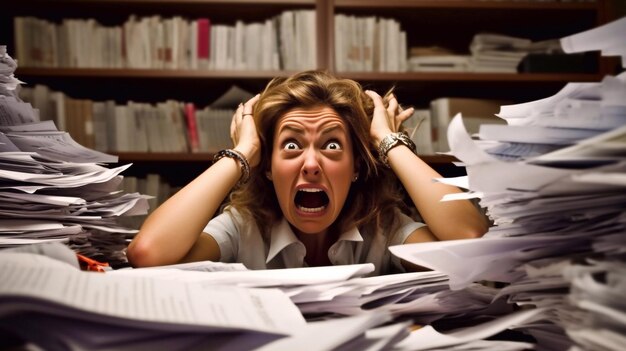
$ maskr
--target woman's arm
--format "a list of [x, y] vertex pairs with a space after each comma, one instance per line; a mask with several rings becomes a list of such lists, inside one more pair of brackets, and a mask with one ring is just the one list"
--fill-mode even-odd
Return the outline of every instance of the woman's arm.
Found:
[[[416, 155], [407, 147], [402, 144], [391, 149], [387, 154], [388, 162], [391, 168], [402, 183], [434, 237], [439, 240], [446, 240], [481, 237], [489, 228], [486, 219], [470, 201], [464, 200], [444, 202], [440, 201], [444, 194], [461, 192], [458, 188], [440, 183], [434, 183], [432, 179], [441, 177], [438, 173]], [[377, 146], [383, 138], [391, 133], [399, 131], [402, 123], [413, 114], [413, 109], [401, 110], [395, 97], [390, 98], [388, 108], [384, 107], [382, 98], [376, 93], [372, 91], [365, 92], [372, 98], [375, 107], [371, 130], [371, 134]]]
[[432, 178], [441, 178], [441, 176], [407, 147], [398, 146], [391, 149], [387, 155], [392, 169], [400, 180], [408, 193], [417, 209], [432, 233], [440, 240], [447, 240], [480, 237], [487, 231], [488, 227], [486, 219], [474, 205], [469, 200], [462, 200], [442, 202], [440, 200], [446, 194], [461, 192], [458, 188], [440, 183], [432, 182]]
[[[127, 251], [128, 259], [133, 266], [150, 266], [172, 264], [184, 261], [201, 260], [219, 260], [220, 254], [216, 241], [208, 235], [200, 235], [203, 229], [216, 212], [225, 198], [241, 177], [242, 171], [237, 159], [223, 157], [204, 172], [156, 209], [144, 222], [139, 232], [130, 244]], [[254, 123], [250, 113], [254, 104], [258, 100], [258, 95], [236, 110], [231, 127], [231, 134], [236, 150], [242, 153], [253, 168], [259, 162], [260, 144]]]

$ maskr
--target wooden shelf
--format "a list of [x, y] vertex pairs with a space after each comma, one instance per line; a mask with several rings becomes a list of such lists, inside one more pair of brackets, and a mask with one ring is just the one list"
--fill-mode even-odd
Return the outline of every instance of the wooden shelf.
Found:
[[119, 162], [197, 162], [207, 162], [209, 165], [212, 161], [214, 153], [156, 153], [134, 152], [108, 152], [108, 154], [119, 156]]
[[560, 10], [586, 10], [595, 9], [598, 7], [596, 2], [559, 2], [507, 1], [486, 1], [472, 0], [464, 1], [442, 0], [387, 0], [383, 1], [377, 0], [335, 0], [334, 4], [336, 8], [349, 8], [353, 7], [360, 8], [368, 7], [373, 8], [423, 8], [444, 9], [448, 8], [455, 9], [528, 9], [547, 10], [551, 9]]
[[[214, 153], [148, 153], [126, 152], [110, 152], [108, 153], [119, 157], [119, 161], [124, 163], [135, 162], [207, 162], [209, 165], [212, 161]], [[426, 162], [432, 164], [445, 164], [457, 161], [456, 157], [444, 155], [421, 155], [420, 158]]]
[[43, 3], [48, 4], [73, 4], [81, 6], [108, 4], [141, 5], [174, 5], [178, 6], [193, 5], [254, 5], [258, 6], [263, 5], [275, 5], [290, 6], [301, 5], [316, 6], [317, 0], [91, 0], [87, 1], [83, 0], [23, 0], [19, 3], [34, 5]]
[[534, 82], [538, 83], [545, 82], [589, 82], [600, 81], [603, 77], [599, 74], [571, 73], [470, 73], [455, 73], [413, 72], [385, 73], [377, 72], [346, 72], [344, 73], [339, 73], [340, 76], [356, 80], [371, 81], [418, 81], [431, 82], [435, 81], [442, 82], [459, 82], [463, 81], [472, 82]]
[[[269, 79], [275, 77], [286, 77], [296, 72], [289, 71], [244, 71], [240, 70], [226, 71], [155, 69], [121, 69], [87, 68], [17, 68], [16, 75], [22, 77], [32, 76], [43, 77], [77, 77], [110, 78], [152, 78], [185, 79]], [[394, 73], [378, 72], [344, 72], [337, 75], [355, 80], [372, 81], [459, 82], [463, 81], [472, 82], [594, 82], [602, 80], [602, 75], [598, 74], [576, 73], [473, 73], [465, 73], [403, 72]]]
[[202, 70], [159, 69], [125, 69], [91, 68], [39, 68], [19, 67], [14, 74], [21, 77], [27, 76], [50, 77], [82, 77], [105, 78], [156, 78], [179, 79], [269, 79], [279, 76], [288, 76], [296, 72], [284, 71], [257, 71], [223, 70], [216, 71]]

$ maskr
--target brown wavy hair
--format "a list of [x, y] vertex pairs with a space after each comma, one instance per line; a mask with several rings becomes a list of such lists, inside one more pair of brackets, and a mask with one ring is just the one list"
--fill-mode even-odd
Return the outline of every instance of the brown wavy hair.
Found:
[[[389, 225], [395, 208], [403, 208], [402, 195], [395, 175], [378, 161], [377, 145], [374, 144], [369, 132], [374, 109], [373, 101], [367, 96], [359, 83], [349, 79], [341, 79], [323, 71], [306, 71], [287, 77], [274, 78], [265, 88], [254, 108], [254, 119], [262, 144], [260, 164], [253, 172], [249, 181], [231, 194], [228, 205], [234, 207], [247, 219], [254, 219], [265, 237], [269, 234], [271, 226], [283, 217], [272, 182], [266, 178], [265, 174], [270, 168], [275, 126], [280, 117], [292, 109], [325, 106], [332, 108], [347, 123], [353, 145], [355, 164], [359, 174], [357, 181], [352, 183], [347, 199], [339, 216], [333, 226], [340, 234], [353, 226], [373, 225], [377, 227]], [[391, 89], [384, 97], [385, 106], [391, 94]]]

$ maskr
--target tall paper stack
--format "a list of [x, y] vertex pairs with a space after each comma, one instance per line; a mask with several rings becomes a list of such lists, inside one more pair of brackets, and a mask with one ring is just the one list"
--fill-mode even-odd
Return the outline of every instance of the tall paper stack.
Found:
[[[453, 154], [465, 164], [467, 172], [465, 198], [478, 197], [495, 224], [484, 237], [479, 239], [392, 247], [392, 252], [401, 258], [449, 274], [452, 288], [462, 288], [475, 281], [488, 280], [509, 283], [499, 292], [499, 298], [507, 298], [510, 303], [548, 309], [545, 320], [519, 326], [537, 339], [539, 347], [549, 349], [622, 350], [626, 344], [626, 306], [623, 302], [623, 289], [626, 284], [626, 133], [626, 72], [616, 76], [608, 76], [598, 83], [570, 83], [554, 96], [524, 104], [503, 106], [498, 115], [509, 123], [505, 126], [481, 126], [479, 142], [470, 138], [459, 116], [452, 121], [448, 130], [448, 138]], [[626, 18], [561, 40], [567, 52], [595, 50], [625, 56], [623, 34], [626, 30]]]

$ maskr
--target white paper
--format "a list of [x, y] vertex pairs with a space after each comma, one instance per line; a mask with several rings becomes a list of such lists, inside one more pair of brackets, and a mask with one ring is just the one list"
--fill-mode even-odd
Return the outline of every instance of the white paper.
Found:
[[276, 289], [245, 289], [233, 287], [204, 286], [200, 284], [179, 282], [173, 285], [169, 280], [141, 277], [128, 277], [80, 271], [71, 268], [59, 269], [60, 262], [44, 256], [21, 253], [4, 253], [0, 258], [0, 300], [10, 302], [14, 296], [31, 301], [20, 307], [6, 303], [0, 305], [0, 318], [17, 309], [24, 312], [37, 311], [44, 314], [54, 311], [83, 323], [89, 321], [108, 322], [140, 329], [151, 328], [165, 330], [185, 330], [189, 331], [212, 330], [246, 330], [282, 334], [291, 334], [306, 324], [302, 315], [285, 294]]
[[439, 333], [431, 326], [425, 326], [413, 332], [405, 339], [395, 346], [393, 350], [411, 350], [415, 351], [452, 346], [476, 340], [480, 340], [496, 334], [506, 329], [538, 319], [544, 318], [547, 309], [532, 309], [521, 311], [474, 326], [458, 330], [445, 334]]
[[187, 282], [202, 282], [212, 284], [221, 284], [251, 287], [263, 287], [320, 284], [347, 280], [351, 278], [368, 274], [374, 270], [374, 266], [370, 264], [358, 264], [354, 265], [346, 265], [281, 269], [236, 271], [226, 272], [213, 272], [209, 274], [191, 271], [182, 271], [175, 269], [139, 269], [114, 271], [107, 274], [124, 275], [130, 275], [134, 277], [148, 276]]

